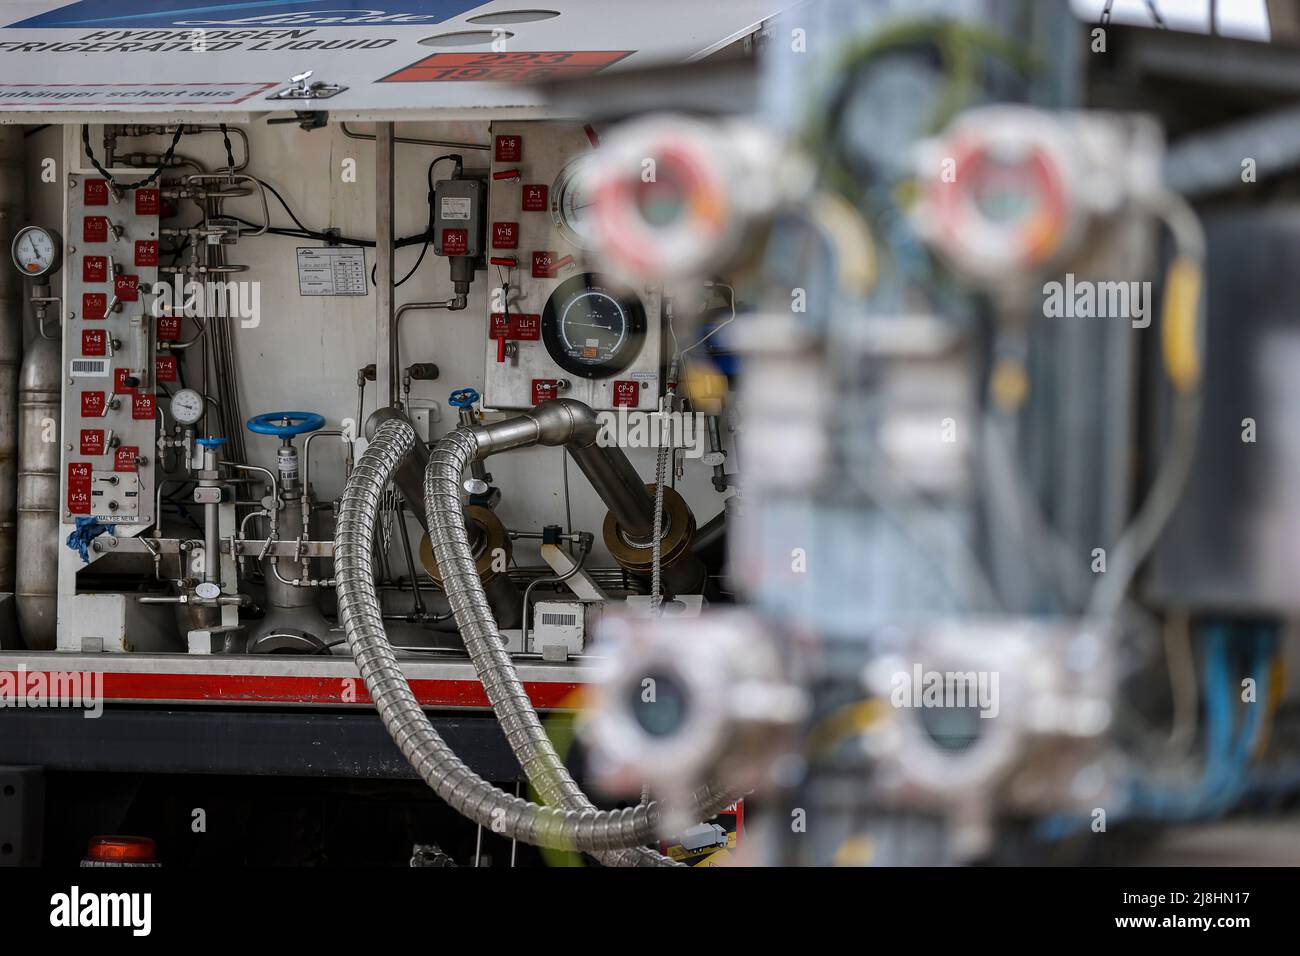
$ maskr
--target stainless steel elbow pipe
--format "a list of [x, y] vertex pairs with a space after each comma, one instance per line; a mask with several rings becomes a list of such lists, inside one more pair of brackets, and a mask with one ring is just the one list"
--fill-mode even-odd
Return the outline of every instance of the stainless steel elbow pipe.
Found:
[[570, 455], [628, 535], [649, 541], [653, 532], [654, 500], [625, 454], [615, 446], [602, 447], [597, 441], [600, 429], [595, 413], [584, 403], [571, 399], [555, 399], [544, 402], [527, 412], [502, 422], [479, 426], [473, 429], [481, 457], [529, 445], [565, 446]]
[[[604, 543], [616, 561], [632, 574], [649, 575], [656, 509], [654, 496], [619, 446], [599, 444], [601, 427], [596, 414], [587, 404], [571, 399], [554, 399], [510, 419], [469, 429], [475, 439], [477, 459], [533, 444], [563, 446], [610, 510], [603, 531]], [[684, 500], [671, 489], [665, 489], [665, 525], [661, 543], [664, 584], [671, 594], [702, 590], [705, 578], [705, 566], [690, 548], [695, 531], [694, 519]]]

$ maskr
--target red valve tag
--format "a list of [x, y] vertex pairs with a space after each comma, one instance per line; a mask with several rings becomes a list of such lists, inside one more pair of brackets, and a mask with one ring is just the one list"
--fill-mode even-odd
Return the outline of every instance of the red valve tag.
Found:
[[82, 391], [81, 396], [81, 417], [91, 418], [100, 417], [104, 413], [106, 398], [105, 393], [101, 391]]
[[459, 256], [468, 254], [468, 230], [460, 228], [443, 229], [442, 236], [442, 255], [447, 256]]
[[106, 217], [100, 216], [86, 216], [83, 222], [83, 243], [102, 243], [108, 241], [108, 221]]
[[82, 356], [105, 356], [107, 352], [107, 335], [104, 329], [88, 329], [82, 331]]
[[137, 215], [146, 216], [158, 216], [161, 210], [160, 191], [156, 188], [144, 188], [135, 191], [135, 211]]
[[91, 493], [92, 469], [90, 463], [80, 462], [73, 462], [68, 464], [67, 497], [67, 511], [74, 515], [83, 514], [89, 514], [91, 509]]
[[107, 282], [108, 266], [107, 256], [84, 256], [83, 261], [83, 282], [88, 283]]
[[555, 278], [555, 253], [551, 251], [533, 251], [532, 256], [532, 268], [531, 273], [534, 278]]
[[104, 453], [105, 442], [103, 429], [81, 429], [80, 434], [80, 453], [84, 455], [100, 455]]
[[138, 300], [138, 276], [124, 274], [115, 276], [114, 283], [114, 292], [122, 302], [134, 302]]
[[155, 395], [151, 392], [137, 392], [132, 397], [132, 419], [137, 420], [149, 420], [155, 418]]
[[182, 320], [180, 316], [160, 316], [157, 321], [157, 340], [162, 341], [176, 341], [180, 339]]
[[540, 339], [541, 316], [536, 314], [510, 314], [508, 319], [503, 313], [495, 313], [491, 315], [490, 339], [499, 339], [527, 341], [535, 341]]
[[87, 320], [101, 320], [105, 318], [107, 306], [107, 295], [103, 293], [83, 293], [82, 312], [83, 318]]
[[83, 185], [83, 203], [87, 206], [103, 206], [108, 204], [109, 197], [108, 182], [103, 179], [86, 179]]
[[114, 471], [121, 472], [133, 472], [137, 470], [136, 460], [138, 456], [138, 446], [120, 446], [115, 450], [114, 463]]
[[635, 408], [639, 402], [640, 387], [638, 382], [627, 380], [618, 380], [613, 383], [613, 406]]
[[522, 211], [546, 211], [548, 207], [548, 195], [549, 187], [544, 184], [524, 184], [522, 188]]
[[495, 161], [513, 163], [522, 161], [522, 138], [517, 135], [496, 135], [495, 140]]
[[533, 379], [531, 383], [531, 399], [533, 405], [558, 397], [558, 379]]
[[494, 222], [492, 229], [492, 244], [495, 249], [518, 249], [518, 222]]
[[137, 240], [134, 244], [134, 265], [138, 267], [156, 267], [158, 263], [158, 242], [154, 240]]
[[155, 361], [155, 377], [158, 382], [174, 382], [178, 380], [177, 358], [172, 355], [157, 355]]

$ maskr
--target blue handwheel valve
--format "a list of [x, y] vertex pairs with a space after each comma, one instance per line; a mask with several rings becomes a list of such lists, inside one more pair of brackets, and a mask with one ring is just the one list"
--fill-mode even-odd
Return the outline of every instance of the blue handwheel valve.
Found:
[[450, 395], [449, 403], [452, 407], [461, 408], [469, 408], [476, 404], [480, 398], [479, 392], [472, 388], [464, 388], [453, 391]]
[[261, 414], [249, 419], [246, 424], [248, 429], [257, 434], [286, 438], [321, 429], [325, 423], [324, 417], [316, 413], [301, 411], [278, 411]]

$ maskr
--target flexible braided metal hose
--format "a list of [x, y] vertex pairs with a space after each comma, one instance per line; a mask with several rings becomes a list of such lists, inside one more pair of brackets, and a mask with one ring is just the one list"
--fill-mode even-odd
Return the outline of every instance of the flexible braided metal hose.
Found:
[[657, 455], [656, 466], [655, 510], [653, 526], [652, 565], [652, 583], [650, 599], [652, 613], [657, 616], [662, 613], [663, 594], [662, 589], [662, 549], [664, 490], [667, 474], [667, 462], [671, 447], [666, 440]]
[[[340, 616], [350, 650], [385, 727], [415, 770], [441, 798], [461, 814], [503, 836], [546, 847], [600, 854], [643, 844], [654, 838], [659, 810], [653, 805], [611, 811], [577, 810], [554, 806], [544, 807], [503, 792], [477, 775], [447, 746], [420, 707], [386, 637], [379, 600], [374, 586], [373, 541], [381, 497], [397, 465], [409, 452], [416, 437], [408, 423], [390, 420], [381, 426], [355, 468], [342, 497], [335, 537], [336, 586]], [[640, 863], [640, 853], [628, 860]]]
[[[583, 813], [598, 812], [567, 770], [544, 729], [501, 638], [480, 577], [464, 525], [461, 480], [466, 469], [478, 456], [478, 442], [472, 429], [460, 428], [441, 439], [431, 452], [425, 479], [425, 506], [430, 525], [430, 537], [447, 597], [469, 654], [514, 753], [530, 781], [546, 803]], [[701, 818], [708, 819], [735, 799], [701, 787], [696, 805]], [[650, 850], [636, 849], [618, 859], [603, 860], [616, 865], [674, 865], [666, 858]], [[655, 804], [641, 804], [648, 812]]]

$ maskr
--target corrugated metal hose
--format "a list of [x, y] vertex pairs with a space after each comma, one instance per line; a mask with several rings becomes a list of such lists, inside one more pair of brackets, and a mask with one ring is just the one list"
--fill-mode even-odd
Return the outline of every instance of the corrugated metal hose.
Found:
[[[569, 774], [548, 738], [505, 649], [475, 567], [463, 520], [460, 480], [465, 468], [478, 452], [472, 431], [461, 428], [441, 440], [431, 456], [424, 486], [431, 540], [457, 624], [494, 710], [520, 764], [547, 807], [507, 794], [475, 774], [444, 742], [418, 704], [386, 635], [374, 582], [373, 541], [381, 497], [398, 465], [411, 450], [417, 437], [408, 422], [390, 419], [379, 427], [352, 474], [343, 495], [335, 537], [335, 563], [339, 612], [349, 647], [383, 723], [415, 770], [444, 801], [468, 818], [504, 836], [540, 846], [591, 853], [612, 865], [671, 865], [671, 861], [641, 845], [655, 839], [660, 810], [654, 802], [620, 810], [596, 810]], [[708, 819], [735, 799], [704, 786], [694, 795], [699, 817]]]

